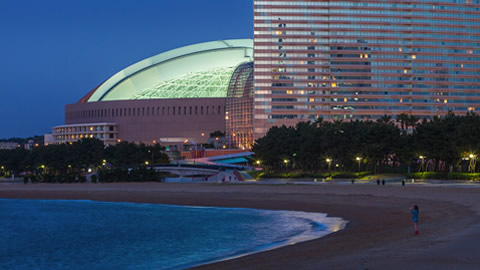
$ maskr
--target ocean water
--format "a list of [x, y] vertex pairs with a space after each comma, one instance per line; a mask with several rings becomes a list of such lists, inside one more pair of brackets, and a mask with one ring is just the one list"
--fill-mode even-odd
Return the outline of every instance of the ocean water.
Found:
[[165, 205], [80, 201], [16, 200], [0, 200], [0, 269], [38, 269], [42, 270], [63, 269], [181, 269], [274, 248], [320, 237], [343, 228], [347, 222], [339, 218], [326, 217], [326, 214], [283, 211], [272, 211], [249, 209], [203, 207], [192, 207]]

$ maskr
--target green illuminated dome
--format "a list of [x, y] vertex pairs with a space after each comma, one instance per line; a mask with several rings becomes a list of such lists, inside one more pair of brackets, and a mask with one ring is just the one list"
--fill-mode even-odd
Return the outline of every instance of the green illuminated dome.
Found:
[[201, 98], [226, 97], [229, 84], [234, 71], [240, 64], [253, 61], [253, 41], [249, 38], [239, 40], [227, 40], [202, 43], [168, 51], [136, 63], [117, 73], [87, 95], [79, 102], [89, 102], [140, 99], [191, 98]]
[[144, 90], [139, 93], [134, 95], [132, 99], [148, 99], [171, 98], [203, 98], [226, 97], [227, 93], [227, 89], [235, 67], [219, 67], [213, 69], [202, 71], [189, 73], [173, 79], [161, 82], [155, 86]]

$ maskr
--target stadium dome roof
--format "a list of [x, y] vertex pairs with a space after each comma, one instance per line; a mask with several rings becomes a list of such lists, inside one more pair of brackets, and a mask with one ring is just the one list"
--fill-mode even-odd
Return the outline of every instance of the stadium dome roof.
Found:
[[253, 39], [238, 39], [236, 40], [227, 40], [202, 43], [171, 50], [146, 59], [132, 65], [119, 72], [108, 79], [81, 99], [79, 103], [90, 102], [137, 99], [189, 98], [201, 98], [226, 97], [229, 83], [234, 71], [240, 64], [253, 61]]

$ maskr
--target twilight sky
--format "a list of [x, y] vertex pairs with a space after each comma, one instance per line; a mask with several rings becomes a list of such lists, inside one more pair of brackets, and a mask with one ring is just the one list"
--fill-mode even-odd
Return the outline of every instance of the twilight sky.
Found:
[[64, 105], [77, 102], [80, 98], [112, 75], [126, 67], [141, 60], [165, 51], [186, 45], [215, 40], [253, 37], [253, 1], [249, 0], [62, 0], [18, 0], [12, 1], [0, 0], [0, 138], [25, 137], [50, 133], [52, 126], [64, 124]]

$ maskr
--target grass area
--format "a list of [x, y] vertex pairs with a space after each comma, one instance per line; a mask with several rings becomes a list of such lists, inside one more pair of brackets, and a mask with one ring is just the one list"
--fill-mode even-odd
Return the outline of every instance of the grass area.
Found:
[[448, 180], [480, 180], [480, 173], [463, 173], [455, 172], [451, 173], [439, 172], [416, 172], [418, 173], [414, 173], [406, 174], [407, 178], [422, 179], [429, 179]]

